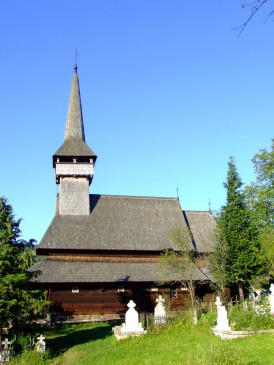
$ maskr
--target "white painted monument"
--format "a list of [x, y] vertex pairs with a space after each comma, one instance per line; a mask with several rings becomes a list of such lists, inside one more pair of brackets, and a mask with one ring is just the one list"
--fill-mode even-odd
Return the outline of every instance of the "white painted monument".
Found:
[[154, 310], [154, 320], [155, 324], [165, 324], [166, 322], [166, 312], [164, 304], [165, 303], [165, 299], [160, 295], [159, 296], [156, 300], [157, 303]]
[[270, 307], [270, 312], [273, 316], [274, 314], [274, 284], [272, 283], [270, 287], [270, 291], [271, 293], [269, 297]]
[[46, 344], [44, 340], [46, 338], [42, 335], [41, 335], [37, 338], [38, 342], [36, 344], [36, 351], [39, 353], [44, 353], [46, 348]]
[[139, 324], [139, 315], [137, 311], [135, 309], [136, 304], [131, 300], [130, 301], [127, 305], [129, 309], [128, 310], [125, 315], [125, 323], [122, 324], [122, 331], [125, 332], [129, 332], [144, 331], [140, 322]]
[[0, 362], [1, 364], [3, 363], [7, 363], [9, 362], [10, 352], [10, 348], [9, 350], [10, 344], [10, 340], [9, 342], [8, 338], [5, 338], [5, 339], [1, 344]]
[[231, 329], [231, 327], [229, 325], [229, 321], [227, 316], [227, 312], [225, 306], [223, 306], [221, 301], [220, 298], [221, 297], [216, 297], [216, 301], [215, 303], [217, 307], [217, 316], [218, 314], [217, 320], [217, 324], [215, 327], [216, 329], [221, 330], [226, 330], [230, 331]]
[[127, 305], [129, 309], [128, 310], [125, 315], [125, 322], [124, 324], [123, 322], [121, 326], [116, 326], [112, 329], [117, 339], [124, 339], [130, 336], [138, 336], [146, 333], [146, 331], [142, 328], [142, 324], [139, 321], [139, 315], [135, 308], [136, 305], [131, 299]]

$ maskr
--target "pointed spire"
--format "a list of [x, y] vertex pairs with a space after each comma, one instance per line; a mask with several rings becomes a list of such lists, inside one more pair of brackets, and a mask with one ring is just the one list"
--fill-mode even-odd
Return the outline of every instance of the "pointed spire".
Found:
[[77, 70], [78, 68], [76, 63], [75, 63], [69, 104], [66, 125], [64, 142], [62, 145], [56, 152], [53, 156], [53, 164], [54, 166], [58, 158], [78, 157], [86, 159], [92, 159], [95, 164], [95, 162], [97, 157], [95, 153], [91, 150], [85, 142], [85, 137], [81, 101], [80, 90]]
[[65, 139], [72, 138], [79, 138], [85, 142], [85, 137], [83, 121], [81, 101], [79, 83], [77, 70], [78, 68], [76, 63], [74, 69], [75, 70], [73, 78], [72, 83], [70, 98], [67, 117], [65, 135]]

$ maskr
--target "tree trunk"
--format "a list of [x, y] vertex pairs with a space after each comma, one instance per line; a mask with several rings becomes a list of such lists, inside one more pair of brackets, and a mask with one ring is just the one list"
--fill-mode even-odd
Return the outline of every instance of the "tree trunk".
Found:
[[243, 285], [243, 283], [242, 282], [238, 282], [238, 289], [240, 300], [244, 300]]
[[3, 324], [4, 323], [0, 322], [0, 348], [1, 350], [3, 335]]

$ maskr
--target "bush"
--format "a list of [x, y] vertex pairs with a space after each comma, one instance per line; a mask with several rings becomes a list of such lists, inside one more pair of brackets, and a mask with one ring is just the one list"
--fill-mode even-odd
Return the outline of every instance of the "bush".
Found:
[[265, 311], [261, 309], [256, 313], [253, 308], [249, 308], [245, 310], [239, 306], [231, 306], [229, 310], [229, 318], [230, 324], [233, 330], [252, 330], [256, 331], [259, 330], [274, 329], [274, 322], [272, 316]]
[[35, 351], [27, 351], [25, 352], [20, 355], [13, 358], [11, 362], [9, 362], [9, 365], [18, 365], [16, 364], [25, 365], [39, 365], [50, 364], [50, 357], [51, 357], [48, 350], [46, 350], [44, 354], [40, 354]]

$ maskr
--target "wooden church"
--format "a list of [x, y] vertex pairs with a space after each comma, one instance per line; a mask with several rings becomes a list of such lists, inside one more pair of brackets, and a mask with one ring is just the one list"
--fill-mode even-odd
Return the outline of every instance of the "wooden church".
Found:
[[50, 310], [53, 314], [74, 320], [99, 320], [120, 318], [126, 312], [126, 306], [130, 299], [134, 301], [139, 312], [152, 312], [159, 294], [164, 294], [169, 300], [171, 309], [175, 309], [187, 302], [188, 292], [179, 282], [183, 279], [178, 273], [170, 275], [168, 280], [159, 264], [159, 256], [165, 249], [176, 250], [170, 238], [170, 231], [175, 228], [187, 229], [190, 241], [198, 257], [197, 264], [194, 268], [194, 279], [205, 284], [197, 286], [196, 293], [202, 300], [209, 294], [208, 285], [210, 281], [206, 264], [206, 256], [212, 249], [211, 236], [215, 223], [211, 213], [204, 211], [183, 211], [177, 198], [102, 195], [89, 193], [89, 187], [92, 181], [97, 156], [85, 142], [85, 138], [77, 67], [75, 65], [66, 125], [64, 142], [53, 156], [53, 164], [56, 174], [56, 182], [59, 186], [55, 215], [35, 252], [45, 257], [31, 268], [38, 273], [33, 282], [34, 287], [47, 290], [48, 298], [52, 303]]

